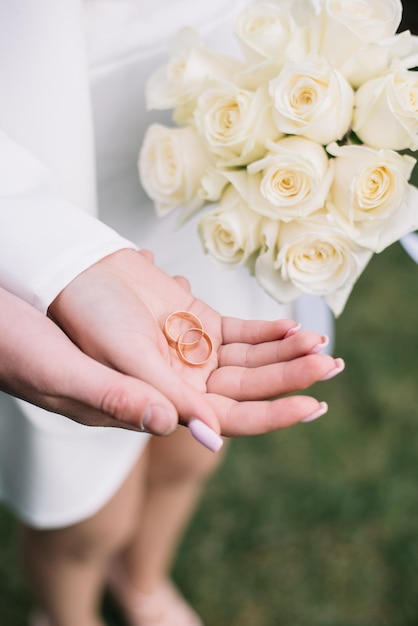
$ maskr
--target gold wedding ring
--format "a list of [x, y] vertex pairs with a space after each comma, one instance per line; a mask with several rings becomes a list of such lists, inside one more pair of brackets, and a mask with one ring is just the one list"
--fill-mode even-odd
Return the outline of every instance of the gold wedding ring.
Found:
[[[187, 311], [176, 311], [169, 315], [166, 320], [164, 326], [163, 331], [166, 338], [168, 342], [172, 347], [176, 347], [178, 340], [171, 333], [169, 329], [172, 327], [174, 318], [177, 318], [181, 320], [184, 320], [190, 323], [190, 328], [185, 330], [189, 330], [192, 328], [197, 329], [203, 332], [203, 326], [199, 318], [192, 314]], [[200, 341], [201, 337], [198, 338], [198, 339], [192, 342], [187, 342], [183, 348], [183, 349], [187, 349], [187, 346], [191, 347]], [[184, 330], [180, 331], [179, 335], [185, 332]]]
[[[213, 346], [211, 338], [203, 329], [203, 325], [198, 317], [187, 311], [175, 311], [168, 316], [164, 324], [163, 331], [169, 345], [175, 348], [179, 359], [184, 363], [191, 366], [198, 366], [202, 365], [208, 361], [213, 351]], [[203, 338], [206, 343], [205, 358], [194, 361], [186, 357], [183, 351], [192, 349], [199, 350], [199, 344]], [[192, 337], [198, 334], [197, 339], [185, 340], [192, 332]], [[188, 328], [184, 328], [184, 322], [187, 322]], [[178, 334], [176, 340], [174, 333]]]
[[[203, 329], [197, 328], [191, 328], [181, 333], [177, 341], [176, 346], [176, 350], [180, 360], [188, 365], [195, 366], [199, 366], [205, 364], [209, 359], [211, 355], [213, 350], [213, 346], [212, 341], [210, 337]], [[183, 350], [199, 343], [201, 339], [205, 339], [207, 346], [207, 354], [204, 359], [197, 361], [193, 361], [187, 358], [183, 351]], [[193, 343], [183, 341], [184, 337], [189, 333], [194, 331], [195, 332], [197, 331], [200, 335], [199, 339]]]

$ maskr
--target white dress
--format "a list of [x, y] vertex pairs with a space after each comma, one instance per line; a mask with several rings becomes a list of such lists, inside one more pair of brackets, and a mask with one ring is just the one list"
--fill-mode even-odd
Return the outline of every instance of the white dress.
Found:
[[[42, 297], [27, 289], [32, 270], [30, 264], [17, 276], [9, 276], [6, 269], [20, 263], [21, 252], [11, 245], [0, 250], [0, 283], [44, 310], [59, 290], [84, 268], [74, 260], [81, 257], [85, 267], [109, 252], [131, 244], [152, 249], [158, 264], [171, 274], [183, 274], [190, 280], [193, 292], [224, 314], [250, 318], [301, 317], [307, 309], [303, 304], [292, 312], [271, 300], [244, 271], [220, 272], [202, 252], [193, 221], [178, 231], [173, 229], [174, 217], [158, 220], [138, 181], [137, 164], [138, 151], [146, 126], [156, 119], [164, 121], [169, 117], [147, 113], [144, 106], [144, 85], [148, 76], [166, 57], [168, 46], [177, 28], [192, 24], [211, 45], [234, 46], [232, 28], [234, 16], [247, 2], [242, 0], [199, 2], [195, 0], [85, 0], [82, 13], [74, 12], [71, 26], [67, 16], [56, 15], [56, 46], [73, 45], [77, 27], [87, 40], [87, 61], [91, 103], [79, 103], [80, 110], [92, 106], [95, 136], [95, 159], [76, 146], [65, 162], [62, 145], [83, 140], [66, 128], [62, 116], [48, 140], [37, 135], [36, 118], [22, 121], [17, 113], [0, 108], [0, 127], [5, 122], [6, 130], [46, 164], [71, 202], [93, 212], [94, 190], [89, 182], [78, 180], [97, 170], [99, 211], [101, 219], [123, 237], [116, 236], [112, 230], [97, 231], [79, 216], [79, 248], [68, 274], [49, 277]], [[117, 490], [149, 440], [148, 435], [113, 429], [83, 427], [67, 419], [0, 394], [0, 496], [20, 518], [37, 527], [50, 528], [78, 522], [99, 510]], [[329, 333], [330, 314], [319, 302], [314, 318], [310, 302], [307, 326]], [[13, 0], [27, 10], [41, 12], [40, 3], [53, 14], [58, 12], [56, 0]], [[67, 95], [60, 100], [60, 111], [66, 107], [71, 116], [78, 103]], [[102, 240], [99, 250], [87, 247], [94, 237]], [[67, 224], [63, 201], [58, 223]], [[33, 30], [35, 22], [25, 13], [25, 21]], [[52, 229], [57, 218], [51, 214], [48, 219]], [[51, 245], [50, 259], [58, 253]], [[87, 122], [84, 129], [86, 137], [89, 131]], [[48, 268], [48, 257], [41, 262]], [[59, 0], [68, 6], [71, 0]], [[52, 117], [49, 125], [53, 128], [55, 121]]]

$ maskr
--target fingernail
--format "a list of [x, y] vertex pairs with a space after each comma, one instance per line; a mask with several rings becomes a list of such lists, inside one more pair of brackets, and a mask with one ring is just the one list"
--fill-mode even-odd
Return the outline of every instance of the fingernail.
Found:
[[325, 401], [320, 403], [320, 408], [316, 411], [307, 417], [301, 420], [302, 423], [307, 423], [313, 421], [317, 419], [323, 415], [328, 411], [328, 405]]
[[301, 324], [300, 323], [288, 330], [286, 334], [284, 335], [283, 339], [285, 339], [297, 333], [301, 328]]
[[345, 366], [345, 363], [343, 359], [339, 358], [337, 358], [336, 360], [335, 358], [336, 367], [334, 368], [327, 374], [322, 378], [319, 380], [324, 381], [329, 380], [344, 370]]
[[220, 450], [223, 445], [223, 441], [221, 437], [207, 425], [199, 419], [195, 418], [190, 421], [188, 426], [190, 431], [194, 438], [211, 451], [216, 452]]
[[172, 433], [175, 427], [175, 420], [173, 420], [166, 408], [158, 405], [149, 405], [144, 411], [141, 424], [143, 429], [153, 434], [164, 436]]
[[322, 337], [321, 335], [321, 342], [314, 346], [309, 353], [310, 354], [316, 354], [322, 351], [329, 343], [329, 338], [327, 335], [323, 335]]

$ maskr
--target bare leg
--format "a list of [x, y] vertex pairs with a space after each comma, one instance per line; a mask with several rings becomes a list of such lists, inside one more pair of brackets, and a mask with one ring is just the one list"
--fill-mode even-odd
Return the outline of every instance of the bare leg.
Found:
[[169, 574], [174, 556], [184, 531], [192, 516], [199, 500], [206, 480], [215, 470], [223, 459], [223, 454], [210, 452], [195, 441], [186, 429], [180, 428], [175, 434], [167, 438], [153, 438], [149, 447], [148, 477], [140, 532], [136, 533], [134, 540], [124, 555], [124, 564], [129, 577], [136, 587], [146, 593], [153, 591]]
[[104, 626], [98, 614], [104, 576], [109, 557], [122, 549], [131, 538], [136, 526], [142, 500], [141, 487], [148, 454], [147, 449], [142, 455], [119, 491], [97, 514], [86, 520], [66, 528], [51, 530], [37, 530], [27, 526], [22, 528], [22, 551], [23, 567], [29, 586], [49, 619], [51, 626]]
[[[104, 572], [110, 559], [120, 553], [129, 586], [147, 596], [165, 585], [178, 544], [200, 497], [206, 478], [215, 470], [222, 458], [222, 454], [209, 452], [194, 440], [186, 429], [182, 428], [168, 438], [152, 438], [145, 451], [121, 488], [102, 510], [87, 520], [67, 528], [45, 531], [24, 527], [22, 537], [24, 567], [29, 585], [49, 619], [51, 626], [103, 626], [98, 610], [102, 589]], [[186, 625], [186, 620], [172, 621], [170, 616], [168, 626]], [[175, 596], [166, 594], [164, 600], [176, 602]]]
[[152, 624], [156, 626], [197, 626], [202, 622], [170, 583], [170, 569], [180, 541], [200, 498], [206, 480], [218, 466], [224, 455], [210, 452], [197, 443], [186, 429], [182, 428], [168, 438], [154, 438], [150, 443], [146, 486], [143, 503], [143, 510], [140, 524], [133, 540], [123, 554], [110, 577], [111, 588], [122, 607], [131, 626]]

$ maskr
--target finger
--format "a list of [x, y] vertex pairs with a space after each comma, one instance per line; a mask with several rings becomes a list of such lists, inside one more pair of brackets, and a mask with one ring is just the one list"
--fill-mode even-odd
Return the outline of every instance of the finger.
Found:
[[218, 352], [219, 362], [220, 366], [233, 365], [244, 365], [250, 368], [258, 367], [264, 365], [287, 361], [312, 353], [316, 353], [325, 348], [329, 341], [325, 335], [322, 336], [315, 332], [311, 331], [301, 331], [284, 339], [276, 341], [271, 341], [258, 344], [232, 343], [221, 346]]
[[137, 430], [152, 416], [156, 425], [155, 434], [167, 434], [177, 427], [177, 412], [169, 400], [159, 391], [153, 389], [147, 384], [114, 371], [82, 353], [54, 323], [24, 302], [5, 292], [1, 292], [0, 318], [5, 328], [11, 328], [6, 341], [2, 340], [2, 360], [0, 366], [0, 387], [6, 392], [51, 411], [57, 412], [88, 425], [115, 425], [119, 422], [125, 421]]
[[[178, 415], [176, 409], [163, 393], [144, 382], [113, 370], [82, 353], [53, 323], [45, 319], [51, 326], [46, 333], [39, 335], [40, 342], [35, 346], [31, 343], [31, 360], [36, 366], [36, 373], [32, 373], [33, 396], [26, 399], [44, 403], [44, 408], [55, 411], [73, 418], [83, 419], [86, 425], [109, 425], [107, 418], [115, 420], [114, 425], [126, 424], [140, 430], [144, 429], [156, 435], [168, 435], [178, 427]], [[42, 347], [49, 344], [49, 350], [45, 351]], [[78, 412], [72, 415], [69, 410]], [[53, 331], [53, 342], [50, 338]], [[42, 390], [43, 394], [37, 391]]]
[[[157, 388], [162, 390], [167, 397], [172, 401], [178, 412], [179, 416], [179, 423], [189, 427], [191, 433], [196, 440], [213, 452], [219, 451], [223, 444], [223, 440], [220, 436], [220, 426], [218, 418], [207, 399], [207, 393], [203, 390], [200, 392], [174, 373], [170, 366], [164, 363], [156, 367], [149, 367], [149, 382]], [[157, 378], [154, 377], [154, 372], [158, 372]]]
[[[164, 358], [150, 341], [145, 352], [147, 359], [138, 359], [137, 354], [129, 354], [127, 350], [123, 350], [123, 360], [114, 360], [113, 364], [116, 369], [127, 372], [131, 375], [139, 378], [154, 387], [170, 400], [176, 408], [181, 422], [187, 425], [193, 419], [201, 420], [217, 433], [221, 432], [216, 414], [206, 400], [206, 388], [198, 368], [190, 368], [188, 380], [195, 381], [195, 386], [182, 378], [180, 369], [176, 371], [170, 362]], [[147, 345], [143, 341], [142, 349]]]
[[218, 415], [220, 421], [222, 435], [230, 437], [247, 436], [267, 433], [292, 426], [302, 421], [313, 421], [326, 413], [328, 409], [327, 403], [321, 402], [310, 396], [292, 396], [271, 401], [236, 402], [213, 394], [210, 400]]
[[344, 369], [344, 362], [340, 359], [335, 359], [328, 355], [316, 354], [318, 355], [309, 355], [287, 362], [253, 368], [246, 368], [235, 366], [227, 366], [214, 371], [208, 381], [208, 391], [214, 393], [221, 394], [239, 401], [251, 399], [266, 399], [304, 389], [319, 381], [337, 374]]
[[189, 281], [183, 276], [176, 275], [174, 276], [173, 277], [175, 281], [184, 289], [189, 292], [191, 292], [191, 286]]
[[139, 254], [149, 261], [151, 261], [153, 264], [154, 262], [154, 255], [152, 251], [147, 249], [143, 249], [139, 251]]
[[256, 344], [285, 338], [289, 332], [291, 335], [301, 327], [294, 320], [282, 319], [272, 321], [258, 320], [243, 320], [239, 318], [227, 317], [222, 317], [222, 335], [224, 344], [237, 342], [240, 343]]
[[[2, 389], [23, 400], [52, 412], [58, 413], [86, 426], [115, 427], [159, 435], [168, 435], [175, 431], [178, 425], [177, 413], [173, 405], [165, 398], [147, 385], [134, 379], [115, 373], [115, 380], [102, 379], [97, 370], [91, 367], [90, 374], [94, 375], [99, 388], [93, 389], [84, 383], [80, 386], [73, 386], [70, 394], [63, 390], [58, 393], [56, 386], [49, 394], [42, 393], [36, 388], [26, 385], [21, 385], [17, 388]], [[67, 380], [72, 380], [70, 375]]]
[[[30, 402], [45, 409], [62, 415], [85, 426], [94, 427], [110, 427], [124, 429], [143, 433], [150, 432], [139, 425], [143, 421], [140, 412], [140, 408], [138, 404], [135, 405], [135, 411], [131, 414], [127, 411], [120, 413], [121, 417], [114, 417], [109, 413], [104, 412], [105, 408], [103, 405], [103, 410], [93, 408], [90, 404], [83, 403], [78, 399], [73, 399], [57, 397], [43, 397], [39, 396], [36, 398], [30, 398]], [[24, 401], [29, 399], [21, 397]], [[167, 434], [171, 434], [168, 428]], [[149, 433], [157, 435], [161, 433]]]
[[[168, 435], [175, 431], [178, 426], [178, 415], [174, 406], [165, 395], [145, 382], [115, 371], [82, 355], [76, 371], [73, 367], [66, 379], [66, 384], [63, 391], [66, 396], [76, 402], [83, 402], [85, 406], [98, 412], [98, 425], [108, 425], [102, 423], [104, 416], [109, 416], [113, 422], [109, 425], [127, 427], [131, 426], [138, 430], [144, 431], [157, 435]], [[94, 412], [88, 418], [93, 420]]]

